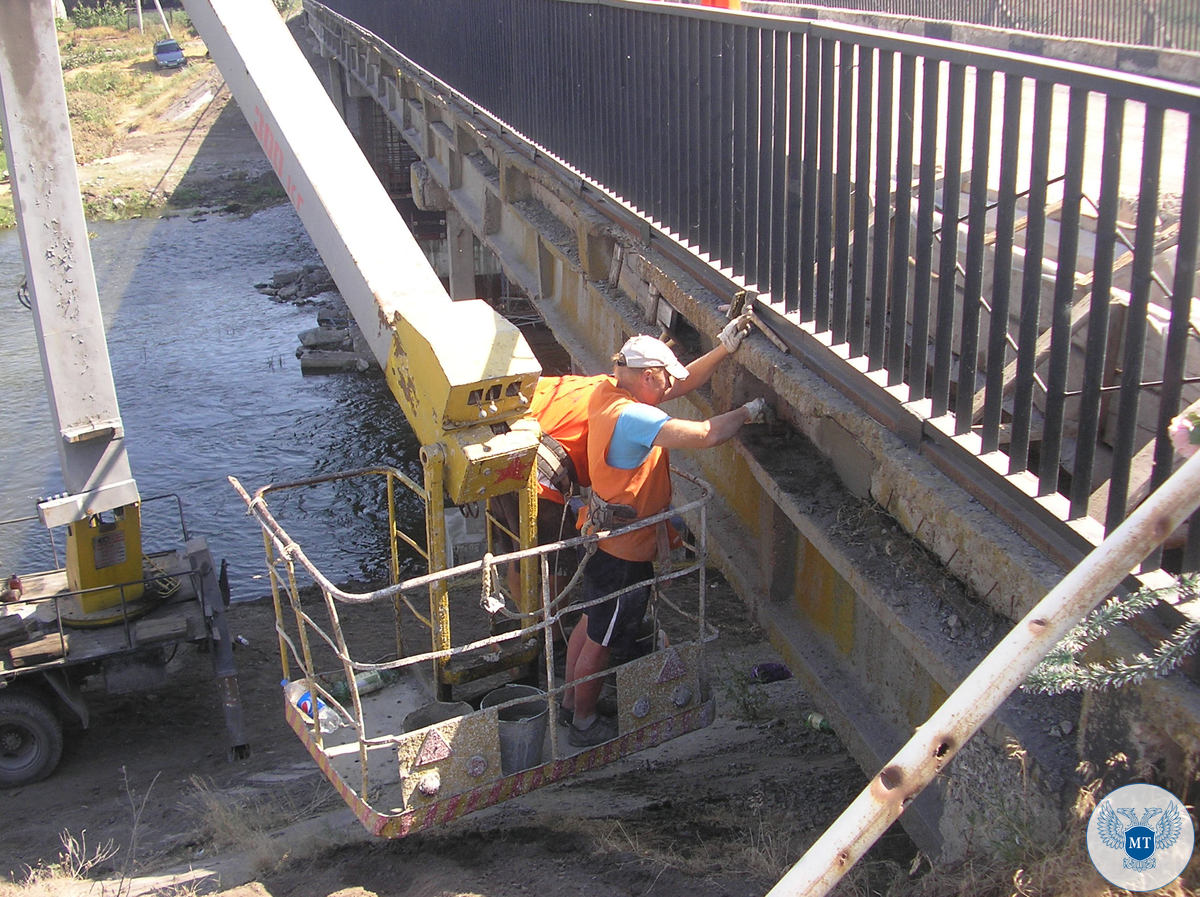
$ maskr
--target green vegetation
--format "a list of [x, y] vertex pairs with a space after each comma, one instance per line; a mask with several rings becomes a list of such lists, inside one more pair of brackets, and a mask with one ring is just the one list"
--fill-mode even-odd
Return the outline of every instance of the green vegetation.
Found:
[[104, 0], [104, 2], [96, 3], [81, 2], [69, 13], [69, 19], [76, 27], [85, 28], [107, 27], [124, 29], [127, 25], [127, 18], [124, 6]]
[[1083, 691], [1110, 690], [1134, 684], [1148, 678], [1162, 678], [1177, 669], [1200, 644], [1200, 623], [1188, 619], [1175, 631], [1163, 639], [1149, 652], [1141, 652], [1130, 658], [1117, 658], [1111, 661], [1095, 662], [1082, 660], [1088, 647], [1104, 638], [1113, 628], [1147, 612], [1160, 602], [1194, 601], [1200, 594], [1200, 577], [1184, 576], [1173, 586], [1162, 589], [1142, 589], [1125, 599], [1112, 598], [1093, 611], [1064, 638], [1030, 674], [1023, 688], [1027, 690], [1051, 694]]

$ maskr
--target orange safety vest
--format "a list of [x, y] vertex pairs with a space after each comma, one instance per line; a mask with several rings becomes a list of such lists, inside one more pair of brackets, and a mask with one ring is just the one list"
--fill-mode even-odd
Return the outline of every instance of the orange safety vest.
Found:
[[[617, 387], [613, 378], [605, 376], [602, 383], [594, 388], [589, 405], [588, 459], [593, 493], [605, 502], [627, 505], [634, 509], [638, 520], [660, 512], [669, 507], [672, 498], [668, 451], [660, 446], [652, 447], [646, 459], [635, 469], [618, 469], [607, 464], [606, 454], [621, 410], [636, 401], [630, 393]], [[654, 560], [658, 554], [658, 526], [653, 526], [601, 541], [599, 547], [613, 556], [632, 561]], [[581, 531], [586, 521], [587, 507], [580, 513], [579, 524]]]
[[[555, 377], [543, 377], [538, 380], [530, 407], [531, 412], [545, 433], [554, 438], [562, 447], [574, 466], [577, 483], [581, 486], [590, 486], [587, 446], [588, 440], [588, 402], [595, 387], [608, 378], [604, 375], [588, 376], [568, 375]], [[538, 482], [538, 496], [562, 504], [564, 500], [562, 494]]]

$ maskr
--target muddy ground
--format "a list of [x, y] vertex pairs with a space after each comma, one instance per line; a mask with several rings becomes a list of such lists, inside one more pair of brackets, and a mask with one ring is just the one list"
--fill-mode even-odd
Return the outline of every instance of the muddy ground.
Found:
[[[284, 722], [279, 691], [280, 666], [269, 599], [232, 606], [231, 629], [247, 643], [236, 654], [251, 756], [231, 762], [208, 657], [188, 646], [173, 659], [171, 684], [153, 693], [119, 697], [93, 696], [93, 725], [69, 738], [62, 765], [50, 779], [0, 795], [7, 821], [0, 836], [0, 872], [12, 882], [64, 862], [64, 835], [86, 846], [73, 853], [78, 866], [109, 844], [117, 851], [83, 874], [131, 894], [163, 889], [207, 892], [243, 886], [278, 897], [488, 895], [567, 894], [711, 897], [763, 894], [861, 789], [865, 778], [832, 734], [816, 731], [802, 721], [811, 704], [794, 679], [762, 684], [750, 678], [753, 665], [778, 659], [727, 586], [719, 580], [710, 586], [711, 611], [722, 632], [707, 654], [719, 713], [712, 727], [422, 834], [391, 842], [374, 839], [358, 825]], [[911, 859], [912, 848], [900, 833], [887, 837], [875, 854], [902, 864]], [[874, 866], [875, 876], [895, 874], [897, 866]]]

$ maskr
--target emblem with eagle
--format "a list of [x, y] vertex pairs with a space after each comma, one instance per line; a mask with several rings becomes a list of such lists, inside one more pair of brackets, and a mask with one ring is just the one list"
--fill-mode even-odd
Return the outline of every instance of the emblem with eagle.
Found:
[[1159, 848], [1166, 850], [1173, 846], [1179, 838], [1182, 830], [1182, 819], [1177, 805], [1172, 804], [1165, 809], [1153, 807], [1144, 808], [1139, 818], [1137, 808], [1113, 807], [1106, 799], [1099, 808], [1098, 833], [1101, 840], [1107, 847], [1124, 852], [1123, 867], [1135, 871], [1144, 871], [1155, 868], [1156, 862], [1154, 855]]

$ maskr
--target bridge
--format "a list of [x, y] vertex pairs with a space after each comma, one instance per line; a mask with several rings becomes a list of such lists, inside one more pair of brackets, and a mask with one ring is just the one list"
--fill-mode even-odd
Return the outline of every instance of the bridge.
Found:
[[[488, 258], [527, 295], [581, 371], [597, 372], [631, 332], [665, 330], [690, 354], [706, 348], [732, 307], [753, 306], [765, 325], [707, 392], [671, 412], [698, 418], [765, 395], [783, 419], [773, 432], [686, 459], [721, 495], [710, 551], [865, 770], [878, 770], [1008, 629], [1123, 521], [1177, 464], [1166, 425], [1200, 396], [1193, 307], [1200, 207], [1200, 90], [1145, 75], [831, 22], [646, 2], [539, 0], [331, 0], [304, 3], [332, 99], [392, 195], [445, 217], [450, 295], [474, 297], [478, 258]], [[1075, 786], [1074, 766], [1125, 750], [1173, 781], [1186, 781], [1200, 747], [1200, 704], [1190, 671], [1110, 695], [1012, 697], [902, 818], [918, 845], [947, 858], [1004, 833], [1000, 818], [967, 823], [980, 803], [1032, 802], [1053, 833]], [[1126, 587], [1165, 585], [1200, 559], [1200, 527], [1191, 526], [1145, 560]], [[1109, 651], [1135, 652], [1196, 611], [1180, 605], [1111, 637]], [[1002, 759], [1010, 739], [1027, 751], [1038, 788], [1027, 792], [1019, 765]]]

